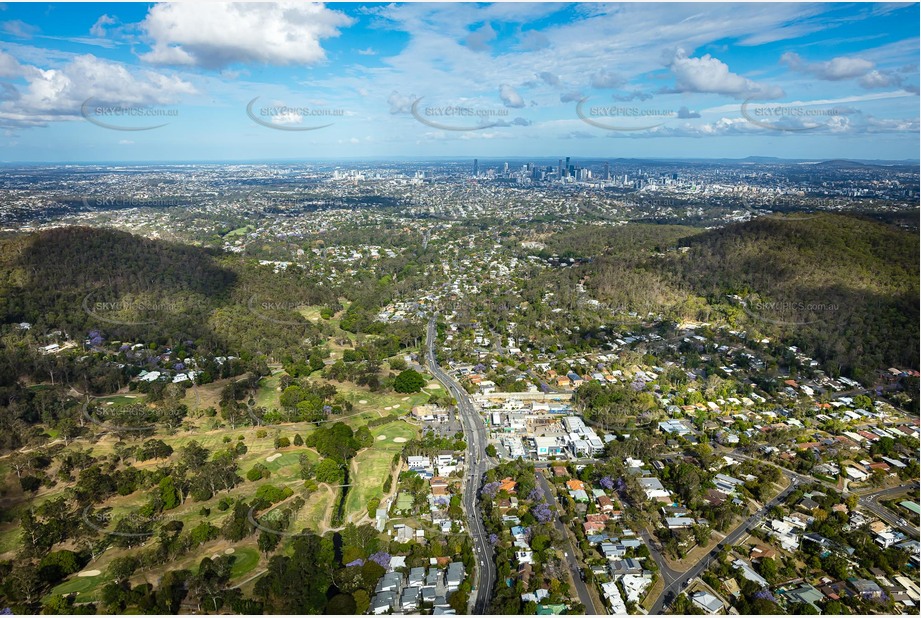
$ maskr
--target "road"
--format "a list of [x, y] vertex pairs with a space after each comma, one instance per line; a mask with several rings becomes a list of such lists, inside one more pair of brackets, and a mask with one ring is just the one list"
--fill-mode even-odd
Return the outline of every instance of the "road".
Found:
[[[917, 539], [921, 535], [921, 531], [917, 528], [913, 526], [907, 521], [901, 519], [889, 509], [879, 503], [879, 498], [885, 498], [904, 493], [915, 488], [915, 484], [912, 483], [861, 495], [858, 500], [858, 504], [862, 507], [872, 512], [892, 527], [900, 529], [907, 534], [909, 538]], [[900, 521], [905, 521], [904, 526]], [[917, 495], [913, 498], [917, 501]]]
[[487, 445], [487, 434], [485, 425], [464, 389], [438, 365], [435, 359], [434, 346], [436, 335], [434, 317], [428, 323], [426, 341], [426, 356], [429, 367], [435, 377], [456, 400], [459, 415], [467, 442], [466, 468], [463, 486], [463, 504], [467, 517], [477, 565], [477, 583], [473, 605], [473, 614], [484, 614], [488, 610], [490, 598], [496, 577], [496, 572], [492, 549], [487, 539], [477, 496], [482, 477], [489, 465], [485, 450]]
[[572, 575], [573, 581], [581, 603], [585, 609], [587, 615], [605, 614], [604, 607], [599, 611], [582, 578], [579, 565], [569, 532], [560, 520], [558, 502], [556, 498], [556, 491], [551, 487], [544, 474], [539, 473], [535, 475], [543, 490], [544, 494], [554, 510], [555, 514], [553, 521], [555, 527], [563, 539], [565, 559]]
[[681, 592], [686, 588], [687, 582], [699, 576], [709, 567], [710, 563], [718, 554], [723, 547], [731, 547], [762, 519], [772, 507], [781, 503], [794, 491], [800, 482], [794, 478], [789, 486], [738, 526], [731, 532], [710, 551], [689, 569], [682, 573], [675, 571], [667, 566], [661, 556], [652, 544], [647, 533], [642, 535], [659, 566], [662, 575], [665, 581], [665, 587], [650, 610], [649, 614], [661, 614], [665, 605], [673, 600]]
[[[886, 507], [879, 504], [879, 498], [900, 494], [917, 487], [915, 483], [907, 483], [895, 487], [878, 490], [857, 490], [852, 492], [835, 490], [846, 495], [850, 493], [858, 495], [858, 505], [872, 512], [891, 526], [902, 530], [911, 538], [919, 538], [921, 531], [906, 521], [905, 524], [900, 523], [900, 518]], [[823, 480], [807, 475], [794, 472], [783, 467], [779, 467], [783, 473], [792, 479], [804, 484], [811, 483], [818, 483], [833, 488], [837, 487]], [[747, 459], [755, 459], [736, 450], [732, 455]]]

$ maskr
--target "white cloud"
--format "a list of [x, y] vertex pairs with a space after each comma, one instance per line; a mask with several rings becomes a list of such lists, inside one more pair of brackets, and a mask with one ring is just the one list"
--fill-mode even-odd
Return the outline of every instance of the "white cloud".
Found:
[[617, 88], [625, 83], [625, 79], [621, 76], [609, 71], [599, 71], [592, 76], [591, 81], [591, 86], [594, 88], [604, 89], [609, 88]]
[[559, 86], [561, 83], [560, 77], [554, 73], [547, 71], [545, 71], [538, 74], [538, 77], [546, 84], [552, 86]]
[[22, 73], [23, 69], [14, 57], [0, 50], [0, 77], [8, 78], [17, 77]]
[[338, 36], [340, 27], [349, 26], [354, 21], [341, 12], [328, 9], [319, 4], [281, 2], [269, 4], [255, 3], [157, 4], [150, 9], [140, 27], [153, 43], [151, 51], [140, 56], [142, 60], [155, 64], [190, 65], [214, 69], [237, 63], [280, 65], [302, 64], [309, 65], [325, 61], [326, 55], [319, 42], [325, 38]]
[[497, 34], [490, 24], [486, 23], [480, 28], [470, 33], [464, 40], [464, 44], [470, 49], [478, 52], [489, 51], [489, 44], [496, 38]]
[[97, 37], [106, 37], [106, 27], [117, 23], [116, 19], [106, 14], [102, 14], [90, 29], [90, 34]]
[[43, 69], [33, 66], [23, 66], [21, 72], [28, 85], [20, 92], [16, 91], [16, 96], [0, 105], [0, 120], [19, 125], [43, 125], [50, 121], [79, 119], [82, 104], [90, 99], [96, 104], [107, 104], [127, 106], [162, 105], [176, 102], [181, 95], [196, 93], [195, 87], [178, 77], [145, 70], [131, 72], [123, 65], [87, 54], [75, 57], [61, 68]]
[[676, 79], [676, 91], [681, 92], [710, 93], [744, 97], [758, 96], [764, 98], [775, 98], [783, 96], [783, 90], [778, 87], [759, 84], [730, 71], [728, 65], [708, 54], [698, 58], [689, 57], [685, 51], [679, 48], [676, 52], [669, 66]]
[[507, 84], [502, 84], [500, 87], [499, 95], [504, 105], [511, 108], [521, 108], [525, 106], [525, 104], [521, 96], [517, 93], [513, 87]]
[[583, 97], [580, 92], [575, 91], [561, 94], [560, 98], [560, 102], [563, 103], [576, 102], [581, 101]]
[[860, 77], [866, 74], [874, 68], [874, 63], [861, 58], [840, 56], [827, 61], [811, 63], [804, 61], [796, 52], [788, 52], [782, 55], [780, 62], [793, 70], [806, 73], [823, 80], [835, 81]]
[[390, 106], [390, 114], [406, 114], [410, 113], [413, 105], [418, 98], [414, 95], [403, 95], [396, 91], [393, 91], [389, 96], [387, 100]]
[[6, 33], [15, 37], [27, 39], [30, 38], [40, 30], [37, 27], [26, 23], [20, 20], [11, 20], [9, 21], [0, 22], [0, 28]]

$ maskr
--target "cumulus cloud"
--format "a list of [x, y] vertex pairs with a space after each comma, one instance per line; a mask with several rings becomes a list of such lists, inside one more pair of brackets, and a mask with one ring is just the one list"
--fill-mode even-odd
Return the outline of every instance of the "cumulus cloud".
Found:
[[682, 119], [687, 119], [700, 118], [701, 116], [698, 112], [690, 111], [685, 105], [679, 108], [677, 114], [677, 118]]
[[99, 17], [92, 27], [90, 28], [90, 32], [93, 36], [102, 37], [106, 37], [106, 27], [117, 23], [116, 19], [106, 14]]
[[464, 40], [464, 44], [471, 50], [479, 52], [489, 51], [490, 47], [489, 44], [496, 38], [497, 34], [490, 24], [486, 23], [480, 28], [470, 33]]
[[580, 101], [583, 97], [580, 92], [569, 92], [567, 93], [563, 93], [560, 97], [560, 102], [563, 103], [576, 102]]
[[7, 78], [17, 77], [22, 73], [23, 69], [14, 57], [0, 50], [0, 77]]
[[513, 87], [507, 84], [502, 84], [500, 87], [499, 95], [504, 105], [511, 108], [521, 108], [525, 106], [525, 104], [521, 96], [517, 93]]
[[878, 70], [873, 62], [862, 58], [840, 56], [827, 61], [815, 62], [808, 62], [794, 52], [788, 52], [782, 55], [780, 62], [795, 71], [810, 75], [818, 79], [829, 81], [839, 81], [851, 79], [856, 79], [858, 84], [865, 89], [869, 89], [893, 87], [902, 87], [910, 92], [912, 87], [904, 85], [904, 77], [893, 71]]
[[158, 4], [152, 7], [139, 27], [151, 41], [151, 51], [140, 55], [141, 59], [152, 64], [185, 65], [216, 69], [237, 63], [277, 65], [311, 65], [325, 60], [326, 56], [320, 43], [322, 39], [337, 36], [340, 28], [350, 25], [354, 20], [344, 14], [317, 4], [281, 2], [268, 4], [256, 3]]
[[875, 67], [873, 62], [857, 57], [836, 57], [828, 61], [810, 63], [794, 52], [786, 52], [781, 57], [780, 62], [795, 71], [806, 73], [823, 80], [836, 81], [864, 76]]
[[591, 86], [594, 88], [604, 89], [611, 88], [617, 88], [624, 84], [625, 80], [623, 77], [612, 72], [603, 70], [594, 74], [591, 79]]
[[178, 77], [158, 73], [150, 70], [130, 71], [125, 66], [87, 54], [74, 57], [72, 61], [63, 67], [45, 70], [32, 66], [21, 67], [21, 75], [27, 83], [22, 92], [16, 91], [16, 96], [0, 105], [0, 120], [19, 125], [43, 125], [55, 120], [70, 120], [79, 118], [82, 105], [89, 99], [95, 104], [131, 106], [160, 105], [174, 103], [183, 95], [196, 93], [194, 86]]
[[627, 102], [637, 100], [644, 101], [653, 98], [652, 94], [642, 92], [638, 90], [637, 90], [625, 95], [612, 95], [613, 99], [618, 101]]
[[387, 100], [387, 101], [390, 106], [390, 114], [409, 114], [415, 101], [419, 98], [414, 95], [403, 95], [396, 91], [392, 91]]
[[538, 74], [538, 76], [542, 81], [548, 85], [553, 86], [559, 86], [561, 82], [559, 76], [555, 74], [550, 72], [545, 71]]
[[759, 84], [730, 71], [727, 64], [708, 54], [697, 58], [688, 56], [685, 50], [678, 48], [669, 66], [676, 79], [676, 91], [681, 92], [707, 93], [728, 95], [741, 98], [748, 97], [776, 98], [784, 95], [782, 88]]

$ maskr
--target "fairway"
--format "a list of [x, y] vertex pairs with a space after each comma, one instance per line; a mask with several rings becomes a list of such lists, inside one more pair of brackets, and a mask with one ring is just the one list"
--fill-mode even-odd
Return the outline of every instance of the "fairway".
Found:
[[352, 485], [346, 500], [346, 521], [355, 521], [367, 513], [367, 504], [370, 499], [383, 497], [383, 484], [390, 472], [394, 455], [402, 451], [403, 442], [395, 442], [394, 439], [410, 440], [418, 435], [418, 429], [402, 420], [371, 429], [373, 437], [384, 436], [384, 439], [375, 439], [374, 445], [359, 452], [353, 460], [351, 478]]

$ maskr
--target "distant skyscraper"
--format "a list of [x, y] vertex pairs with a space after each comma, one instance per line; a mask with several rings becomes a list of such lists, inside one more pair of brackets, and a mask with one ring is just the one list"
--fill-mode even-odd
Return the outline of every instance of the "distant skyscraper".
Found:
[[557, 173], [558, 171], [558, 176], [561, 177], [563, 176], [563, 160], [559, 158]]
[[473, 174], [475, 177], [478, 176], [478, 170], [479, 172], [478, 165], [478, 161], [479, 160], [475, 159], [473, 165]]
[[610, 167], [609, 162], [605, 162], [605, 171], [604, 178], [605, 180], [609, 180], [611, 179], [610, 172]]
[[505, 162], [503, 166], [503, 173], [506, 174], [507, 174], [509, 169], [509, 165], [508, 162]]

